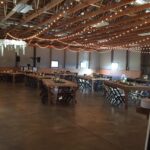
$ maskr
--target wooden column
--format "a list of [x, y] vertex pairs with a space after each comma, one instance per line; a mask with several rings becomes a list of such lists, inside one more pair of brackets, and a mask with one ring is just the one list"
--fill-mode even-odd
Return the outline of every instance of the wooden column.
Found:
[[63, 67], [66, 68], [66, 50], [64, 48], [64, 58]]
[[129, 70], [129, 51], [127, 49], [126, 54], [126, 70]]
[[20, 59], [20, 57], [17, 53], [16, 51], [15, 54], [15, 67], [19, 67]]
[[112, 50], [111, 53], [111, 63], [115, 62], [114, 61], [114, 50]]
[[17, 52], [15, 52], [15, 67], [18, 67], [17, 64], [18, 66], [17, 61]]
[[91, 52], [89, 52], [88, 63], [89, 61], [88, 65], [88, 69], [92, 68], [91, 67]]
[[52, 55], [52, 49], [50, 47], [49, 52], [50, 64], [50, 69], [51, 67]]
[[76, 59], [76, 69], [80, 68], [79, 67], [79, 52], [77, 52]]
[[147, 54], [141, 53], [141, 75], [145, 74], [145, 71], [147, 66], [146, 63], [147, 65], [146, 61], [147, 59], [145, 55]]
[[33, 50], [33, 67], [36, 67], [36, 47], [34, 45]]

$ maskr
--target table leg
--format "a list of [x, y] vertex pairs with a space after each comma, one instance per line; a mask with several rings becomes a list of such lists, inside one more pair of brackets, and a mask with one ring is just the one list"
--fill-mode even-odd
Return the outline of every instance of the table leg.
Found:
[[37, 82], [37, 88], [39, 89], [40, 88], [40, 84], [41, 80], [37, 79], [36, 78]]
[[149, 150], [150, 148], [150, 114], [149, 112], [149, 116], [147, 129], [146, 138], [145, 145], [145, 149], [143, 150]]
[[94, 92], [94, 82], [95, 81], [91, 80], [92, 92]]
[[54, 99], [53, 92], [52, 94], [52, 89], [50, 88], [48, 88], [48, 104], [55, 104], [56, 102]]
[[128, 109], [128, 96], [129, 92], [125, 91], [124, 90], [125, 94], [125, 109]]
[[52, 89], [48, 88], [48, 105], [50, 103], [51, 104], [52, 103], [52, 99], [51, 90]]
[[74, 95], [73, 100], [73, 104], [76, 104], [77, 103], [76, 99], [76, 95], [77, 89], [73, 89], [73, 97]]
[[14, 81], [12, 81], [14, 85], [15, 81], [15, 75], [13, 73], [13, 79], [12, 80]]

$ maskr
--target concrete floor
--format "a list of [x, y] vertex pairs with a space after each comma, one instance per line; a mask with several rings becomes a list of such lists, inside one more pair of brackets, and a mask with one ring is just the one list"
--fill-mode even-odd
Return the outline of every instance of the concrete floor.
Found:
[[128, 111], [121, 108], [114, 108], [112, 107], [104, 101], [103, 97], [96, 93], [94, 94], [87, 94], [77, 93], [77, 99], [78, 103], [74, 106], [57, 106], [43, 105], [40, 100], [39, 90], [26, 87], [22, 84], [13, 85], [10, 83], [0, 83], [0, 150], [69, 150], [143, 150], [146, 131], [147, 120], [146, 117], [140, 114], [136, 113], [135, 108], [130, 106]]

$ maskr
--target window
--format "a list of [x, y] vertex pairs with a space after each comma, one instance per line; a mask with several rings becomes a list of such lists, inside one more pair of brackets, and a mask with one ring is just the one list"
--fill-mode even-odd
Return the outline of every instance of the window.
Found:
[[33, 67], [33, 72], [37, 72], [37, 67]]
[[51, 67], [58, 68], [58, 61], [51, 61]]
[[81, 68], [86, 69], [88, 68], [88, 62], [86, 61], [82, 61], [80, 65], [81, 65]]
[[117, 70], [118, 68], [118, 63], [112, 63], [111, 66], [112, 71], [113, 70]]

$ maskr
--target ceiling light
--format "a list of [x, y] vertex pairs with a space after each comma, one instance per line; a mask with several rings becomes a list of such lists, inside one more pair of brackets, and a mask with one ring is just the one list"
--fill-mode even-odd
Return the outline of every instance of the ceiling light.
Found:
[[84, 15], [84, 12], [82, 12], [81, 15]]
[[30, 11], [31, 10], [33, 10], [32, 5], [28, 5], [23, 3], [18, 3], [20, 4], [17, 4], [13, 10], [14, 11], [20, 13], [24, 13], [24, 14]]
[[95, 28], [103, 27], [109, 25], [109, 23], [105, 21], [102, 21], [102, 22], [92, 25], [92, 27], [97, 27]]
[[64, 33], [60, 34], [57, 34], [54, 36], [58, 37], [62, 37], [68, 35]]
[[1, 1], [0, 3], [3, 4], [4, 4], [4, 1]]
[[116, 2], [120, 2], [122, 0], [115, 0]]
[[145, 0], [136, 0], [135, 2], [139, 4], [142, 4], [149, 3]]
[[100, 6], [95, 4], [90, 4], [90, 5], [95, 7], [100, 8]]
[[109, 41], [106, 39], [101, 39], [103, 40], [98, 40], [97, 43], [101, 43]]
[[146, 36], [150, 35], [150, 32], [145, 33], [137, 34], [140, 36]]
[[148, 10], [147, 8], [145, 12], [147, 13], [150, 13], [150, 7]]
[[142, 5], [148, 3], [150, 3], [149, 0], [135, 0], [137, 1], [130, 3], [133, 5]]

